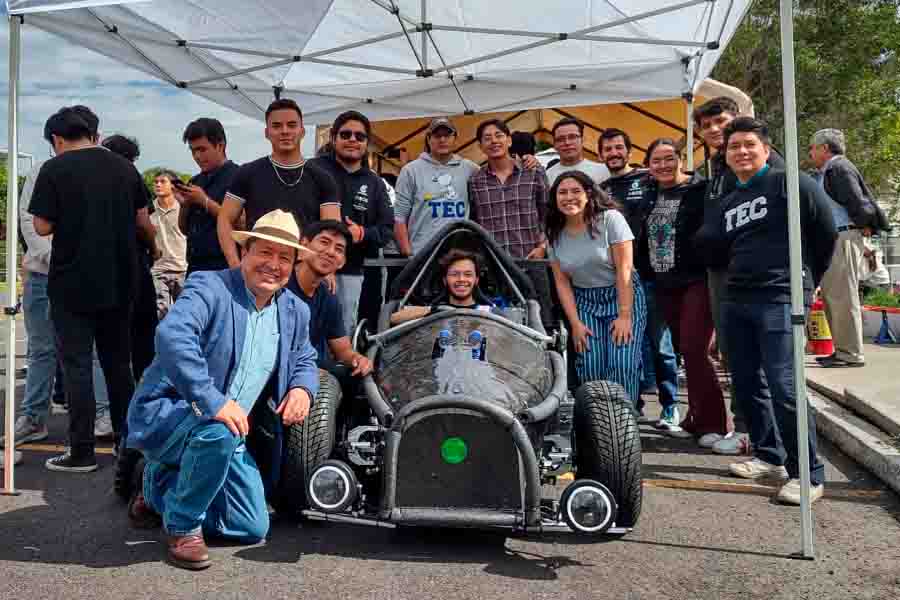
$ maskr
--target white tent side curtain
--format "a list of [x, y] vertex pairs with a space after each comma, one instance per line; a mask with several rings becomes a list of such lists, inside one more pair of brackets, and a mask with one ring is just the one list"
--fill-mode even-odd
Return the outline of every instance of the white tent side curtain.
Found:
[[110, 5], [99, 0], [6, 0], [10, 11], [53, 11], [26, 15], [26, 25], [42, 29], [257, 119], [276, 93], [299, 101], [308, 123], [326, 123], [345, 110], [356, 109], [376, 120], [676, 98], [695, 90], [709, 74], [749, 7], [751, 0], [631, 0], [627, 3], [577, 0], [548, 4], [539, 0], [303, 0], [144, 0]]

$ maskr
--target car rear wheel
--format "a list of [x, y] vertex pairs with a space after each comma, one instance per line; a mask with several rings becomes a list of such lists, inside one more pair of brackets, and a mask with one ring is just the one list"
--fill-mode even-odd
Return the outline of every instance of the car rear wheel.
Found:
[[606, 381], [594, 381], [583, 384], [575, 393], [574, 422], [575, 459], [577, 479], [594, 479], [606, 486], [612, 493], [618, 506], [617, 526], [634, 527], [640, 514], [642, 502], [641, 447], [639, 429], [631, 408], [631, 403], [625, 390], [618, 384]]
[[319, 390], [310, 413], [302, 423], [286, 427], [284, 431], [284, 447], [282, 467], [279, 479], [275, 507], [280, 514], [295, 515], [308, 506], [306, 485], [314, 470], [330, 457], [334, 447], [337, 424], [337, 416], [342, 397], [342, 392], [337, 379], [327, 371], [319, 370]]

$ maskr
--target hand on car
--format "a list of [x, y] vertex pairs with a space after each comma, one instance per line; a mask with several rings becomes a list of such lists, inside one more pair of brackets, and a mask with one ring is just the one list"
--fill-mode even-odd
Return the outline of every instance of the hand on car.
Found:
[[307, 391], [301, 388], [293, 388], [288, 393], [277, 408], [276, 413], [281, 415], [285, 426], [301, 423], [308, 416], [312, 401], [312, 399]]
[[365, 377], [373, 371], [373, 366], [370, 360], [366, 357], [360, 354], [355, 354], [351, 363], [353, 370], [351, 374], [354, 376]]
[[242, 408], [233, 400], [229, 399], [214, 417], [214, 419], [225, 424], [232, 433], [237, 436], [247, 436], [249, 432], [249, 424], [247, 416]]
[[616, 345], [626, 345], [630, 343], [632, 338], [632, 321], [631, 317], [624, 317], [620, 316], [614, 320], [611, 326], [611, 333], [613, 341]]
[[588, 351], [588, 337], [595, 336], [592, 330], [586, 326], [579, 320], [572, 325], [572, 334], [573, 344], [576, 352], [582, 353]]

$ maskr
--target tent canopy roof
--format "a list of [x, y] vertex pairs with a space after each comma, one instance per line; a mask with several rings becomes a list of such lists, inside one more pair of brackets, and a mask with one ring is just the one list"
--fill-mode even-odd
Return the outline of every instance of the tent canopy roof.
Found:
[[749, 7], [750, 0], [566, 0], [559, 2], [516, 0], [459, 0], [452, 2], [429, 0], [163, 0], [108, 2], [101, 0], [6, 0], [10, 14], [24, 14], [25, 23], [52, 33], [252, 117], [259, 119], [276, 92], [298, 101], [308, 122], [325, 123], [344, 110], [357, 109], [376, 120], [447, 114], [483, 113], [560, 106], [576, 106], [671, 98], [694, 92], [709, 73]]
[[[452, 118], [457, 131], [457, 152], [464, 157], [479, 163], [486, 160], [475, 137], [478, 124], [488, 118], [498, 118], [504, 120], [512, 131], [524, 131], [534, 134], [537, 140], [553, 144], [551, 130], [556, 122], [567, 116], [573, 116], [581, 120], [585, 127], [583, 138], [584, 149], [588, 157], [596, 160], [600, 132], [607, 127], [619, 128], [628, 133], [633, 145], [631, 159], [635, 163], [643, 163], [645, 151], [651, 141], [660, 137], [685, 138], [687, 130], [687, 113], [683, 99], [672, 99], [641, 102], [570, 107], [559, 107], [458, 116]], [[396, 173], [405, 161], [417, 157], [423, 149], [429, 118], [414, 118], [372, 121], [372, 135], [369, 141], [369, 151], [374, 154], [378, 171]], [[701, 103], [716, 96], [727, 96], [736, 101], [742, 114], [753, 115], [754, 109], [751, 99], [741, 90], [708, 78], [697, 87], [695, 101]], [[317, 128], [317, 148], [330, 140], [330, 123]], [[702, 149], [702, 141], [695, 139], [695, 150]]]

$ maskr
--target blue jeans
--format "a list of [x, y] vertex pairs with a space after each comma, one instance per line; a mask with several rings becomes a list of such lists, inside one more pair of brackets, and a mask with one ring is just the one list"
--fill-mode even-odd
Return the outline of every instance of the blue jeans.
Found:
[[345, 332], [346, 335], [352, 337], [356, 328], [363, 283], [363, 275], [337, 274], [336, 294], [340, 303]]
[[224, 424], [214, 421], [202, 421], [189, 417], [172, 435], [160, 451], [145, 451], [146, 464], [143, 486], [145, 500], [152, 509], [162, 515], [165, 531], [171, 535], [202, 534], [234, 540], [243, 543], [255, 543], [265, 538], [269, 528], [269, 518], [262, 479], [257, 465], [245, 446], [243, 437], [234, 435]]
[[[47, 421], [54, 379], [57, 371], [57, 351], [55, 343], [55, 333], [50, 314], [50, 303], [47, 294], [48, 275], [29, 271], [24, 283], [23, 304], [25, 325], [28, 342], [28, 369], [26, 377], [25, 393], [21, 407], [22, 414], [29, 416], [35, 424], [42, 425]], [[98, 417], [108, 410], [109, 401], [104, 380], [95, 347], [93, 368], [94, 374], [94, 392], [97, 406], [96, 413]]]
[[[793, 333], [790, 321], [790, 306], [786, 304], [764, 304], [726, 302], [722, 303], [722, 320], [727, 340], [729, 362], [736, 393], [747, 420], [755, 457], [772, 464], [785, 466], [791, 478], [799, 478], [796, 399], [794, 388], [793, 355]], [[812, 411], [808, 409], [808, 442], [812, 485], [818, 485], [824, 482], [824, 466], [818, 459], [816, 449], [816, 427]], [[765, 374], [765, 381], [760, 375], [760, 366]], [[765, 392], [767, 381], [771, 399]]]
[[642, 384], [649, 386], [655, 383], [658, 387], [659, 401], [663, 408], [675, 405], [677, 401], [678, 382], [677, 377], [677, 360], [674, 350], [670, 328], [663, 318], [657, 304], [657, 298], [654, 281], [643, 281], [644, 291], [647, 308], [647, 326], [642, 347], [643, 377]]

